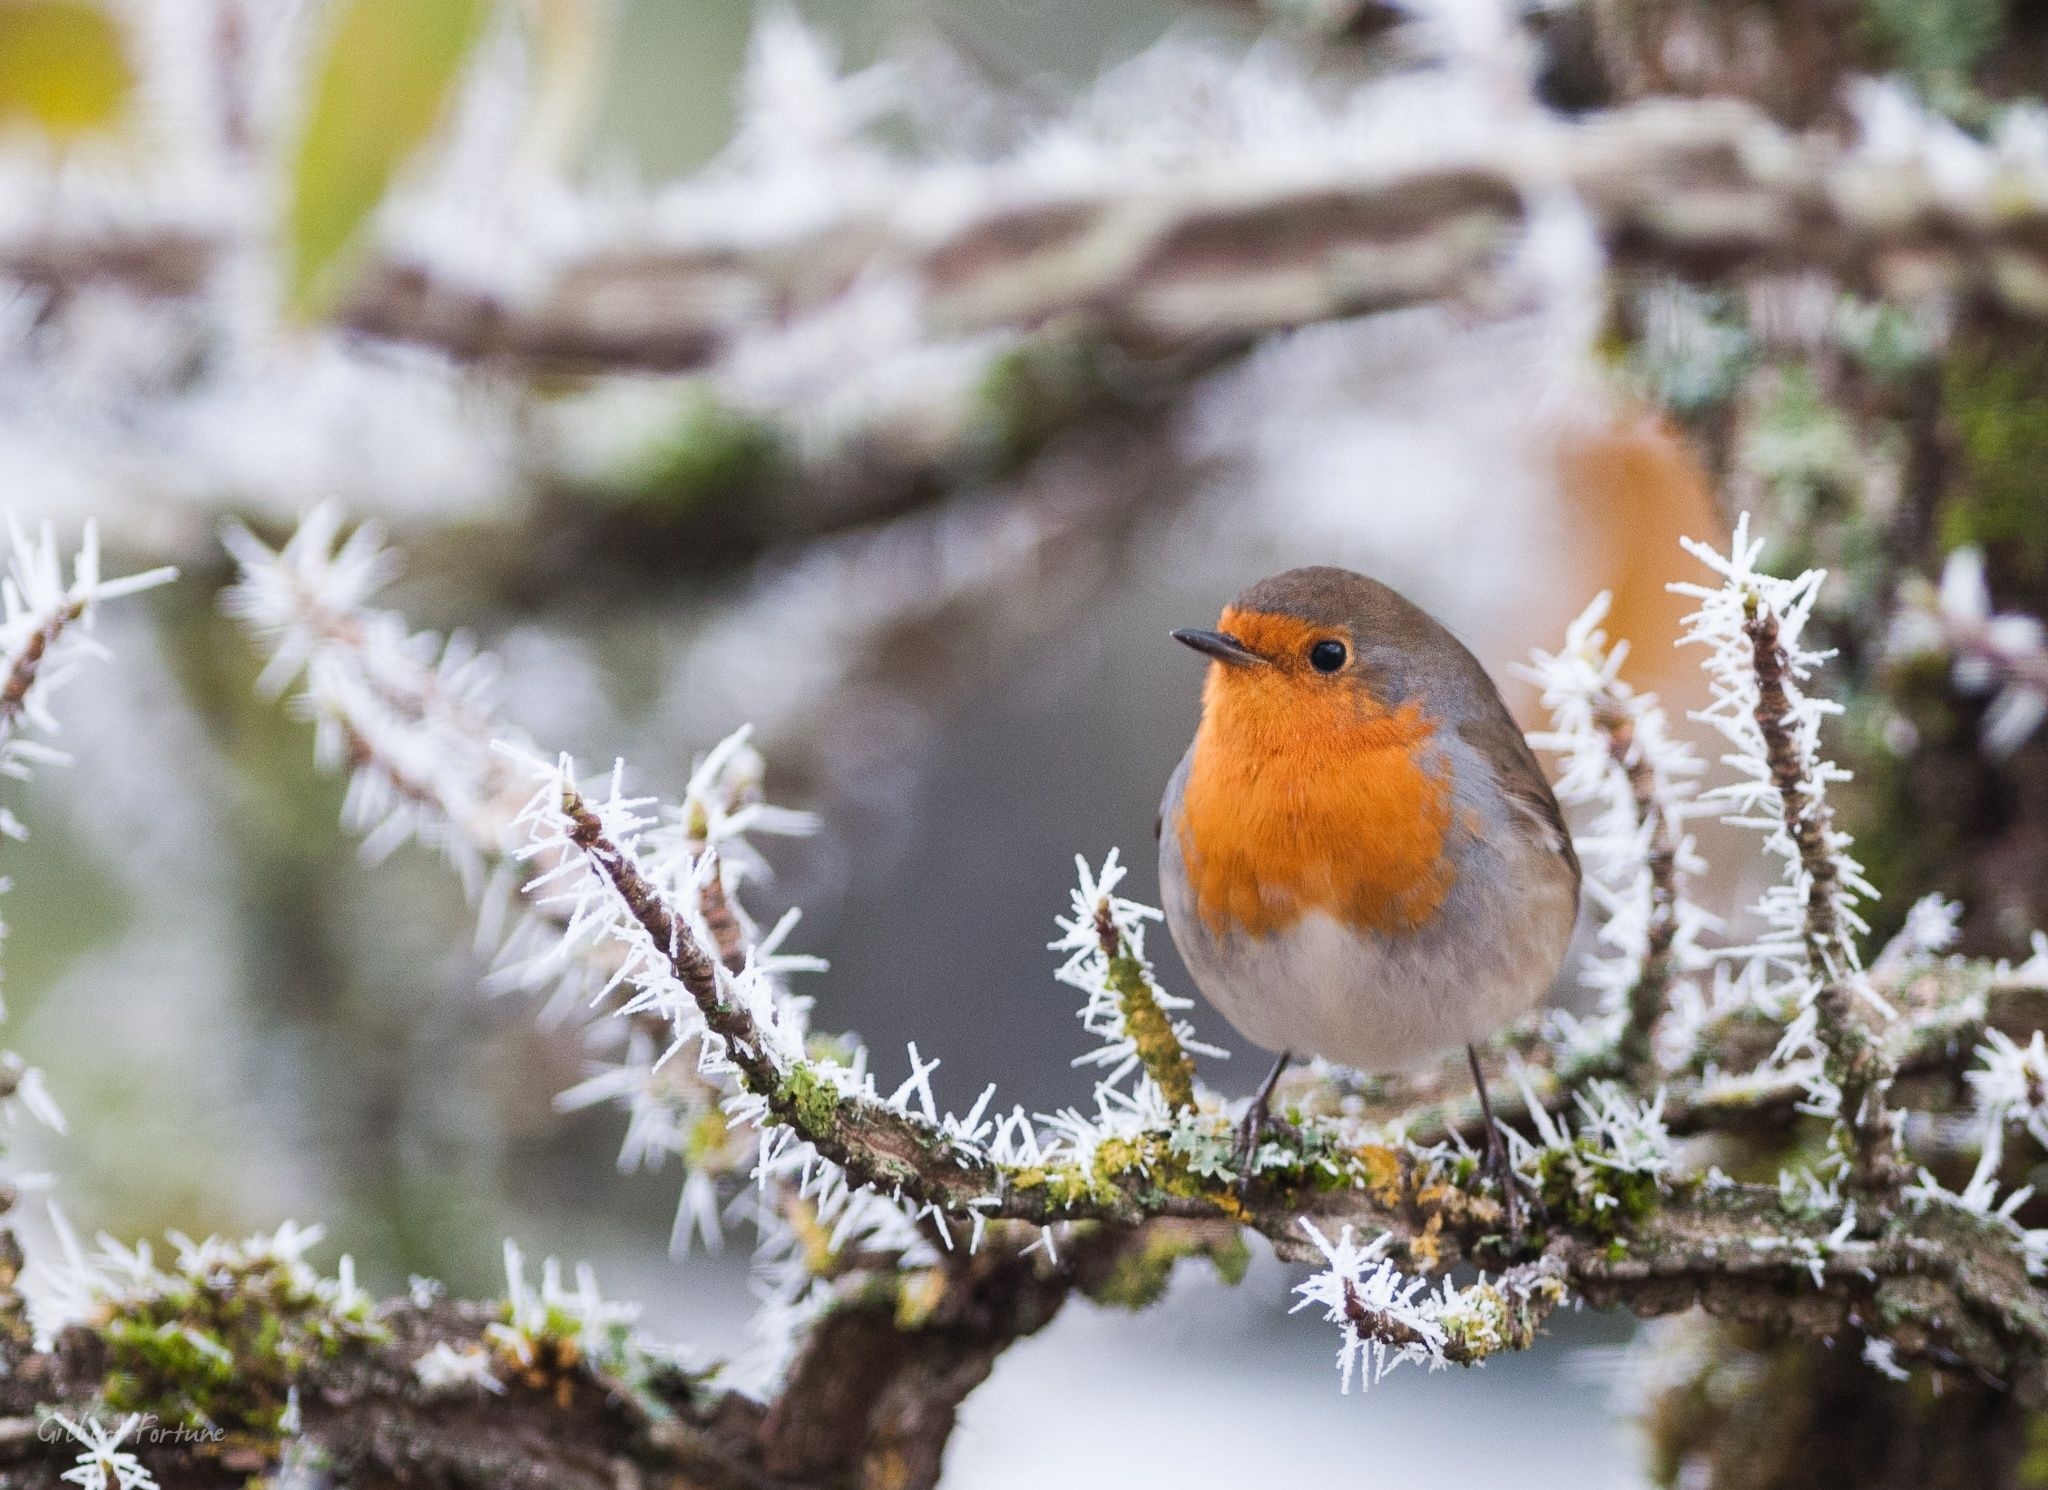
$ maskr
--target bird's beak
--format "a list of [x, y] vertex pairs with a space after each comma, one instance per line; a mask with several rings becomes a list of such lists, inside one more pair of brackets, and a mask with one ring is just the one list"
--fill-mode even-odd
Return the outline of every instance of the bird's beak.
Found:
[[1224, 632], [1198, 629], [1177, 629], [1171, 633], [1173, 639], [1226, 665], [1240, 667], [1263, 665], [1267, 659], [1245, 647], [1240, 641]]

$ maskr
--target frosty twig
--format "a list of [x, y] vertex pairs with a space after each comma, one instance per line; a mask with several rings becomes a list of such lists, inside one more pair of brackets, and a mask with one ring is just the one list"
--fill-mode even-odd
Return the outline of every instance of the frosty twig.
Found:
[[1586, 892], [1602, 916], [1598, 936], [1610, 953], [1587, 960], [1584, 978], [1614, 1025], [1613, 1054], [1623, 1069], [1641, 1072], [1651, 1065], [1653, 1033], [1677, 976], [1698, 967], [1697, 933], [1711, 920], [1685, 897], [1685, 879], [1701, 867], [1683, 823], [1700, 809], [1694, 799], [1702, 766], [1688, 745], [1671, 738], [1665, 716], [1654, 695], [1639, 695], [1618, 676], [1628, 651], [1626, 642], [1609, 646], [1600, 625], [1610, 603], [1603, 593], [1569, 627], [1564, 647], [1555, 655], [1537, 652], [1524, 672], [1540, 685], [1554, 727], [1531, 737], [1532, 744], [1562, 757], [1558, 794], [1566, 805], [1597, 805], [1601, 814], [1574, 842], [1587, 869]]
[[1785, 581], [1756, 570], [1764, 542], [1750, 537], [1746, 515], [1737, 525], [1727, 554], [1688, 540], [1687, 550], [1723, 577], [1718, 587], [1682, 583], [1671, 588], [1699, 601], [1684, 640], [1711, 648], [1707, 666], [1715, 700], [1701, 715], [1735, 748], [1722, 759], [1739, 778], [1709, 795], [1733, 808], [1728, 821], [1759, 828], [1785, 873], [1758, 906], [1767, 928], [1755, 945], [1732, 952], [1751, 957], [1758, 977], [1794, 1010], [1779, 1055], [1793, 1059], [1809, 1049], [1820, 1058], [1808, 1084], [1811, 1109], [1846, 1122], [1858, 1184], [1894, 1187], [1901, 1178], [1892, 1119], [1883, 1102], [1893, 1074], [1889, 1057], [1867, 1022], [1895, 1013], [1865, 975], [1854, 937], [1868, 928], [1856, 910], [1859, 899], [1875, 895], [1849, 851], [1850, 839], [1836, 827], [1826, 792], [1847, 774], [1821, 754], [1820, 727], [1841, 705], [1806, 692], [1806, 682], [1828, 654], [1804, 647], [1803, 634], [1824, 574], [1815, 570]]

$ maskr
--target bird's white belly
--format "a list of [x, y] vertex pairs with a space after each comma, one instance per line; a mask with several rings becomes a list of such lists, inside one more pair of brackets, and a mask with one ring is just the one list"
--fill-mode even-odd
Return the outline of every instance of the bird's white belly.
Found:
[[[1430, 936], [1428, 952], [1375, 935], [1358, 933], [1317, 912], [1281, 932], [1261, 937], [1189, 937], [1181, 950], [1200, 989], [1241, 1036], [1269, 1050], [1312, 1055], [1377, 1074], [1407, 1069], [1458, 1046], [1484, 1038], [1535, 1006], [1545, 992], [1554, 961], [1529, 947], [1519, 968], [1477, 939], [1460, 948]], [[1529, 966], [1544, 969], [1532, 978]]]

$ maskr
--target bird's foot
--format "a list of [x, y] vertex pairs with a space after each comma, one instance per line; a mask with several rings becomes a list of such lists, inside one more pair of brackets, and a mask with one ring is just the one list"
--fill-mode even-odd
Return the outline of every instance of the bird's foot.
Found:
[[1298, 1143], [1302, 1133], [1294, 1125], [1274, 1115], [1265, 1100], [1255, 1100], [1238, 1124], [1233, 1149], [1232, 1166], [1238, 1177], [1236, 1187], [1239, 1198], [1244, 1198], [1255, 1180], [1257, 1159], [1262, 1148], [1270, 1137]]
[[1238, 1177], [1238, 1186], [1240, 1193], [1249, 1185], [1253, 1172], [1252, 1166], [1271, 1116], [1264, 1103], [1254, 1100], [1238, 1124], [1232, 1154], [1232, 1166]]
[[1269, 1132], [1279, 1131], [1298, 1138], [1297, 1131], [1271, 1114], [1271, 1101], [1281, 1076], [1292, 1059], [1290, 1052], [1281, 1052], [1248, 1106], [1239, 1126], [1233, 1152], [1233, 1167], [1238, 1175], [1237, 1194], [1242, 1201], [1254, 1179], [1256, 1158], [1265, 1137]]
[[1485, 1169], [1500, 1192], [1510, 1250], [1519, 1250], [1523, 1237], [1521, 1200], [1517, 1174], [1510, 1159], [1507, 1146], [1497, 1126], [1488, 1125]]
[[1483, 1069], [1475, 1046], [1467, 1044], [1468, 1062], [1480, 1105], [1486, 1140], [1486, 1169], [1499, 1190], [1504, 1211], [1509, 1249], [1519, 1250], [1522, 1239], [1521, 1209], [1518, 1181], [1501, 1128], [1495, 1117]]

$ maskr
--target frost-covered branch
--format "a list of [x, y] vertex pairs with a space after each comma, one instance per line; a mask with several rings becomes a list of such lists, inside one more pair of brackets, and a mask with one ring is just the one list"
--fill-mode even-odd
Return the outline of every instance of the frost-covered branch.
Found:
[[1585, 891], [1596, 903], [1605, 955], [1587, 960], [1582, 976], [1613, 1025], [1614, 1053], [1625, 1070], [1644, 1070], [1651, 1064], [1654, 1026], [1665, 1011], [1674, 978], [1701, 966], [1696, 937], [1712, 921], [1684, 895], [1684, 879], [1704, 867], [1684, 830], [1703, 767], [1687, 744], [1672, 738], [1654, 695], [1639, 695], [1619, 677], [1628, 650], [1625, 642], [1609, 646], [1602, 626], [1611, 598], [1603, 593], [1573, 622], [1558, 654], [1536, 653], [1526, 672], [1540, 687], [1554, 727], [1530, 738], [1533, 745], [1561, 756], [1562, 767], [1556, 790], [1562, 803], [1599, 808], [1590, 830], [1575, 837], [1575, 846], [1588, 871]]
[[[784, 964], [773, 936], [749, 948], [737, 972], [710, 954], [701, 921], [662, 888], [664, 881], [692, 885], [716, 870], [716, 852], [687, 855], [677, 871], [649, 867], [647, 800], [624, 797], [619, 767], [603, 800], [586, 795], [567, 760], [537, 768], [541, 783], [521, 819], [531, 836], [522, 856], [552, 864], [530, 888], [561, 909], [566, 937], [608, 940], [623, 949], [613, 981], [631, 991], [620, 1012], [653, 1011], [669, 1021], [678, 1042], [695, 1042], [700, 1071], [740, 1089], [725, 1105], [729, 1117], [765, 1129], [764, 1169], [800, 1175], [798, 1190], [830, 1196], [828, 1215], [840, 1211], [849, 1188], [900, 1197], [941, 1227], [967, 1220], [977, 1236], [987, 1220], [1140, 1222], [1153, 1215], [1227, 1215], [1219, 1173], [1211, 1197], [1156, 1194], [1150, 1154], [1132, 1144], [1147, 1129], [1163, 1155], [1170, 1138], [1171, 1115], [1143, 1057], [1146, 1035], [1129, 1033], [1121, 1010], [1131, 979], [1103, 965], [1099, 995], [1118, 999], [1116, 1017], [1083, 1017], [1106, 1044], [1099, 1062], [1116, 1068], [1100, 1087], [1098, 1119], [1062, 1113], [1042, 1132], [1021, 1109], [991, 1117], [992, 1088], [962, 1117], [939, 1108], [928, 1079], [936, 1064], [911, 1051], [912, 1076], [885, 1098], [859, 1049], [850, 1062], [810, 1050], [801, 1014], [775, 981]], [[1118, 875], [1114, 862], [1083, 882], [1086, 935], [1099, 940], [1098, 917], [1105, 916], [1125, 947], [1137, 936], [1137, 916], [1104, 900]], [[1147, 1078], [1133, 1094], [1118, 1091], [1116, 1081], [1143, 1066]], [[1125, 1162], [1107, 1170], [1096, 1167], [1114, 1140]], [[1168, 1082], [1177, 1079], [1173, 1063], [1160, 1060]], [[1091, 958], [1067, 966], [1083, 977]]]
[[97, 528], [88, 521], [69, 582], [63, 576], [61, 550], [47, 525], [36, 539], [25, 535], [9, 514], [10, 553], [7, 575], [0, 583], [0, 705], [0, 773], [20, 777], [37, 756], [50, 754], [19, 738], [24, 720], [48, 732], [56, 728], [45, 702], [68, 675], [76, 659], [95, 651], [90, 635], [93, 612], [102, 602], [166, 584], [177, 576], [174, 569], [160, 568], [117, 579], [102, 579]]
[[1671, 588], [1700, 602], [1683, 640], [1705, 646], [1713, 703], [1697, 717], [1714, 726], [1734, 749], [1722, 758], [1739, 779], [1708, 794], [1731, 809], [1727, 821], [1760, 829], [1785, 873], [1757, 907], [1766, 931], [1752, 946], [1729, 953], [1750, 957], [1750, 972], [1766, 999], [1777, 999], [1794, 1012], [1778, 1051], [1781, 1059], [1814, 1053], [1821, 1059], [1809, 1088], [1812, 1110], [1846, 1121], [1858, 1182], [1888, 1188], [1899, 1181], [1894, 1120], [1884, 1101], [1895, 1072], [1871, 1020], [1890, 1020], [1897, 1012], [1873, 990], [1854, 939], [1868, 928], [1856, 909], [1859, 899], [1875, 895], [1849, 851], [1850, 839], [1836, 827], [1826, 790], [1848, 776], [1821, 753], [1820, 726], [1842, 706], [1806, 691], [1814, 672], [1830, 654], [1805, 648], [1802, 638], [1825, 573], [1813, 570], [1786, 581], [1756, 570], [1764, 540], [1750, 538], [1746, 514], [1738, 523], [1726, 555], [1688, 539], [1687, 550], [1722, 577], [1720, 586], [1677, 584]]
[[[620, 949], [602, 941], [565, 945], [562, 922], [545, 907], [522, 902], [521, 890], [544, 866], [518, 855], [527, 838], [519, 819], [531, 785], [508, 751], [531, 751], [526, 735], [502, 717], [495, 700], [496, 661], [460, 634], [447, 640], [411, 631], [402, 616], [371, 603], [397, 565], [373, 525], [344, 536], [338, 511], [321, 507], [276, 551], [237, 526], [225, 534], [241, 576], [223, 600], [270, 654], [259, 685], [273, 694], [301, 683], [296, 702], [314, 718], [317, 758], [350, 777], [343, 815], [373, 862], [413, 839], [443, 852], [480, 905], [482, 941], [497, 953], [494, 986], [546, 994], [549, 1018], [608, 998], [616, 983]], [[619, 1163], [629, 1169], [680, 1158], [686, 1171], [675, 1225], [678, 1245], [697, 1232], [715, 1246], [721, 1235], [720, 1180], [749, 1169], [756, 1157], [748, 1129], [727, 1123], [719, 1105], [729, 1090], [701, 1074], [691, 1060], [667, 1060], [674, 1037], [668, 1020], [650, 1009], [579, 1023], [592, 1048], [589, 1076], [556, 1099], [565, 1109], [612, 1102], [628, 1114]], [[810, 819], [761, 801], [760, 762], [741, 731], [699, 762], [669, 827], [679, 863], [716, 848], [717, 870], [692, 882], [708, 945], [736, 973], [758, 937], [736, 898], [740, 885], [765, 867], [745, 835], [805, 832]]]
[[365, 857], [377, 861], [416, 837], [448, 855], [472, 893], [480, 891], [488, 866], [507, 855], [510, 817], [521, 797], [512, 774], [491, 743], [506, 733], [490, 702], [497, 664], [460, 634], [446, 641], [411, 633], [401, 617], [368, 603], [396, 573], [396, 560], [375, 524], [360, 525], [344, 538], [340, 510], [328, 504], [312, 511], [276, 552], [239, 524], [229, 525], [223, 539], [239, 568], [239, 582], [223, 593], [223, 607], [246, 626], [269, 653], [257, 687], [275, 697], [303, 679], [299, 703], [315, 723], [317, 755], [323, 765], [350, 769], [344, 820], [365, 835]]
[[[573, 857], [536, 881], [536, 887], [574, 900], [566, 920], [572, 933], [594, 920], [626, 948], [617, 977], [638, 989], [634, 1002], [677, 1019], [690, 1006], [708, 1034], [701, 1063], [709, 1071], [729, 1066], [757, 1104], [847, 1171], [853, 1183], [903, 1190], [925, 1204], [967, 1215], [970, 1201], [990, 1193], [995, 1178], [980, 1156], [911, 1118], [901, 1106], [825, 1084], [848, 1068], [813, 1063], [805, 1052], [802, 1032], [767, 981], [769, 965], [750, 956], [735, 977], [645, 875], [627, 835], [643, 824], [633, 813], [643, 804], [620, 796], [616, 781], [611, 799], [594, 804], [583, 796], [566, 761], [544, 783], [527, 810], [535, 836], [526, 854], [553, 858], [556, 848], [573, 849]], [[699, 873], [715, 869], [716, 855], [701, 856]]]
[[[80, 660], [105, 653], [91, 636], [95, 615], [101, 603], [169, 583], [176, 573], [166, 567], [112, 580], [101, 576], [98, 528], [87, 522], [67, 581], [61, 548], [47, 524], [34, 538], [23, 532], [10, 510], [8, 568], [0, 583], [0, 776], [25, 780], [35, 766], [63, 761], [66, 757], [43, 739], [58, 729], [49, 701]], [[52, 1130], [64, 1131], [65, 1121], [39, 1070], [10, 1051], [0, 1053], [0, 1103], [12, 1117], [15, 1104]], [[13, 812], [0, 807], [0, 841], [25, 839], [26, 830]], [[0, 1185], [0, 1213], [11, 1207], [15, 1197], [12, 1186]]]

